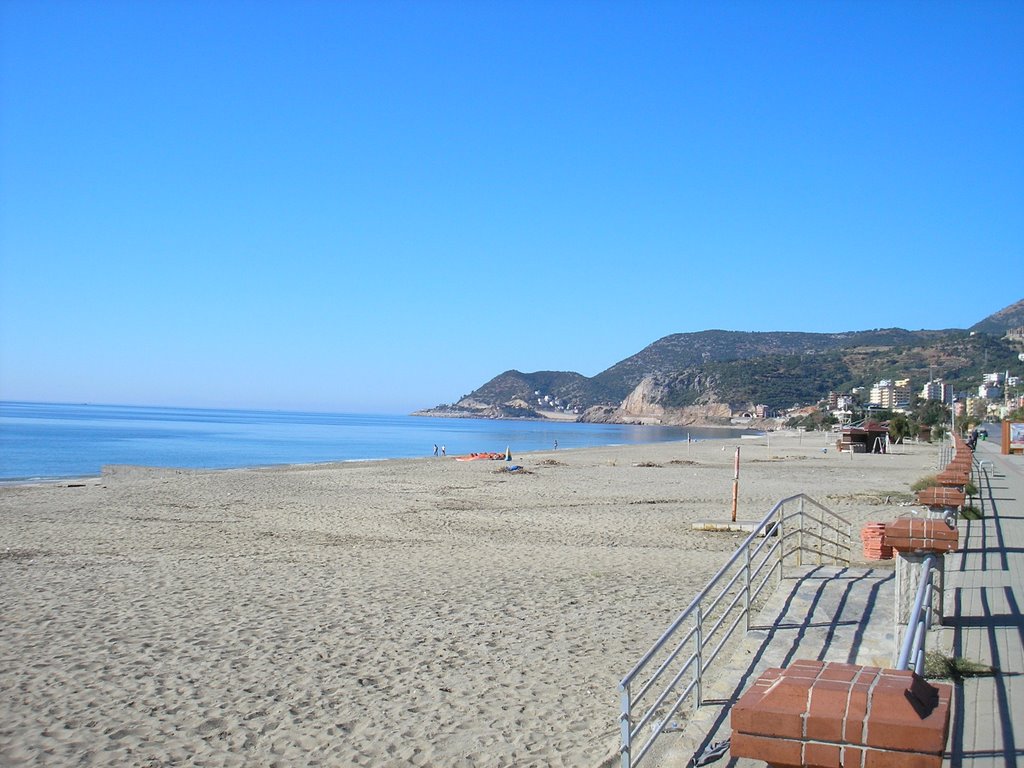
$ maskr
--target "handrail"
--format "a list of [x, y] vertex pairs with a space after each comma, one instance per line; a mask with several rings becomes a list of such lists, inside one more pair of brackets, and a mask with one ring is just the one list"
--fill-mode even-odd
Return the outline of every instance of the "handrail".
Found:
[[923, 559], [920, 566], [920, 579], [914, 605], [910, 613], [899, 656], [896, 665], [897, 670], [912, 670], [919, 674], [923, 673], [925, 660], [925, 638], [927, 630], [931, 628], [932, 598], [933, 587], [932, 580], [932, 573], [936, 565], [936, 555], [930, 554]]
[[981, 516], [985, 517], [989, 516], [986, 510], [985, 495], [982, 489], [988, 489], [991, 496], [991, 479], [988, 473], [988, 467], [994, 467], [993, 463], [987, 459], [976, 462], [978, 476], [979, 482], [984, 474], [984, 482], [976, 484], [978, 488], [978, 498], [981, 505]]
[[[918, 586], [914, 604], [909, 614], [896, 663], [896, 670], [912, 670], [919, 674], [923, 673], [926, 654], [926, 635], [932, 624], [932, 608], [934, 588], [932, 574], [939, 568], [936, 554], [929, 554], [921, 560]], [[946, 467], [957, 455], [958, 444], [955, 435], [951, 434], [948, 448], [944, 443], [940, 452], [939, 467]], [[990, 485], [985, 461], [978, 461], [974, 456], [973, 451], [969, 451], [971, 462], [970, 479], [977, 478], [980, 484], [983, 474], [985, 479], [984, 486]], [[957, 517], [955, 513], [946, 521], [954, 525]], [[979, 497], [984, 514], [984, 495], [979, 492]]]
[[693, 696], [695, 709], [703, 703], [703, 677], [741, 627], [747, 632], [763, 591], [775, 574], [777, 583], [782, 581], [785, 563], [802, 566], [804, 551], [815, 555], [819, 565], [825, 559], [846, 564], [851, 559], [849, 522], [802, 492], [778, 501], [701, 591], [620, 682], [620, 752], [622, 768], [632, 768], [642, 760], [688, 698]]

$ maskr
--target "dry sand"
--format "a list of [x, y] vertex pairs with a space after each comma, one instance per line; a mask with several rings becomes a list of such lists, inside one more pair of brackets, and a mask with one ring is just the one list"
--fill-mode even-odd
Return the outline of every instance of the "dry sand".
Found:
[[804, 491], [853, 520], [855, 538], [862, 522], [896, 517], [913, 481], [933, 471], [937, 452], [933, 446], [907, 446], [897, 455], [839, 455], [820, 435], [772, 436], [770, 451], [763, 438], [562, 451], [514, 457], [526, 472], [504, 473], [504, 462], [459, 462], [446, 458], [211, 472], [114, 468], [76, 488], [68, 483], [0, 487], [0, 765], [237, 766], [594, 766], [617, 747], [617, 682], [735, 549], [739, 535], [692, 532], [694, 519], [729, 516], [735, 446], [742, 445], [740, 518], [759, 518], [781, 497]]

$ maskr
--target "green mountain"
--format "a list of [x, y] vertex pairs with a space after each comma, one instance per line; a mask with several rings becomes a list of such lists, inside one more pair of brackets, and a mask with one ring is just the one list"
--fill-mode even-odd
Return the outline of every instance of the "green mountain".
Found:
[[534, 406], [539, 405], [536, 401], [546, 395], [558, 399], [571, 408], [583, 408], [599, 403], [614, 402], [616, 395], [594, 379], [572, 372], [545, 371], [530, 373], [509, 370], [499, 375], [471, 393], [469, 399], [491, 404], [522, 400]]
[[820, 354], [838, 349], [869, 347], [892, 347], [925, 343], [943, 333], [939, 331], [908, 331], [900, 329], [880, 329], [876, 330], [830, 334], [791, 332], [745, 332], [713, 330], [667, 336], [593, 377], [617, 401], [624, 399], [645, 377], [666, 375], [707, 367], [711, 370], [716, 368], [715, 363], [742, 361], [775, 356], [787, 357]]
[[1019, 370], [1021, 341], [1005, 337], [1007, 330], [1024, 326], [1024, 300], [981, 320], [970, 330], [930, 330], [878, 329], [829, 334], [793, 332], [747, 332], [716, 330], [668, 335], [591, 378], [572, 372], [548, 371], [528, 373], [512, 370], [500, 374], [453, 405], [444, 405], [421, 413], [499, 417], [577, 416], [594, 407], [603, 413], [591, 418], [608, 418], [628, 398], [658, 409], [721, 404], [744, 410], [761, 403], [774, 410], [818, 402], [831, 391], [843, 392], [884, 379], [910, 378], [915, 390], [931, 378], [941, 378], [962, 392], [975, 388], [984, 372]]
[[669, 375], [661, 384], [666, 392], [659, 404], [669, 407], [681, 407], [720, 401], [738, 406], [762, 404], [779, 409], [818, 402], [832, 392], [847, 393], [857, 386], [869, 386], [878, 380], [908, 378], [917, 390], [930, 378], [941, 378], [959, 391], [975, 390], [985, 372], [1019, 369], [1018, 346], [1004, 339], [979, 333], [973, 335], [963, 331], [951, 331], [918, 342], [838, 348], [815, 354], [797, 355], [774, 354], [741, 361], [713, 362]]

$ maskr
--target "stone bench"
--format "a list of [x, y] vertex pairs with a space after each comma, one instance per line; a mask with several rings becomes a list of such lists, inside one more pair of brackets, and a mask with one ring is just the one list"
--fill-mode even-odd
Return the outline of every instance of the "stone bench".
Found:
[[832, 662], [798, 660], [785, 669], [767, 669], [731, 709], [731, 756], [760, 759], [777, 768], [846, 768], [866, 766], [873, 768], [940, 768], [949, 730], [951, 685], [933, 685], [911, 671], [900, 671]]

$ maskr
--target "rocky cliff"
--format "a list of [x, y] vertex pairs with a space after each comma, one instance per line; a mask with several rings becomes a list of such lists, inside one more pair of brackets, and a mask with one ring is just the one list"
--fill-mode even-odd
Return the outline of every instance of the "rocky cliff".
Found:
[[662, 404], [667, 393], [666, 386], [654, 377], [645, 377], [622, 402], [618, 408], [596, 406], [586, 411], [580, 421], [604, 423], [647, 424], [670, 426], [713, 425], [729, 425], [735, 412], [730, 405], [716, 402], [680, 407], [667, 407]]

